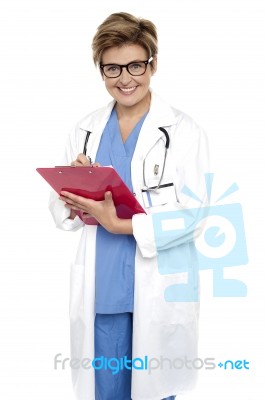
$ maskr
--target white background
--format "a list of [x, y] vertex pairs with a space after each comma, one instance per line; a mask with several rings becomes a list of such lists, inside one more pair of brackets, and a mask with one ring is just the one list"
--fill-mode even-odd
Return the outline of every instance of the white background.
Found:
[[226, 202], [240, 202], [243, 208], [249, 256], [249, 265], [226, 269], [226, 275], [244, 281], [248, 288], [248, 296], [244, 298], [212, 298], [212, 271], [201, 272], [202, 294], [200, 329], [200, 357], [215, 357], [216, 361], [244, 359], [250, 361], [250, 370], [227, 370], [201, 371], [198, 387], [188, 399], [221, 400], [227, 399], [260, 400], [265, 398], [266, 392], [264, 384], [265, 368], [265, 256], [264, 223], [265, 163], [266, 49], [266, 5], [264, 0], [174, 0], [152, 1], [26, 0], [0, 0], [0, 39], [1, 43], [0, 80], [1, 221], [0, 336], [0, 363], [1, 375], [0, 398], [4, 400], [73, 400], [69, 369], [54, 371], [53, 359], [57, 352], [69, 357], [68, 297], [69, 293], [69, 264], [74, 255], [80, 233], [66, 233], [56, 230], [47, 208], [49, 187], [35, 171], [35, 167], [52, 166], [60, 159], [68, 133], [78, 120], [90, 111], [104, 104], [109, 100], [98, 72], [92, 64], [90, 43], [98, 25], [112, 12], [125, 11], [150, 19], [157, 25], [159, 37], [159, 68], [151, 86], [175, 106], [193, 117], [205, 130], [209, 138], [216, 194], [220, 195], [235, 181], [241, 190], [230, 198]]

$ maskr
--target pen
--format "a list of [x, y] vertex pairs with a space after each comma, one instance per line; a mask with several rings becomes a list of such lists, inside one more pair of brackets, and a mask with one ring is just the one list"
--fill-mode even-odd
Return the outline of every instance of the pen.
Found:
[[[86, 157], [87, 149], [87, 145], [91, 132], [92, 131], [85, 131], [87, 132], [86, 135], [85, 141], [84, 144], [83, 153]], [[88, 160], [89, 160], [90, 164], [92, 164], [92, 160], [90, 156], [87, 156]]]

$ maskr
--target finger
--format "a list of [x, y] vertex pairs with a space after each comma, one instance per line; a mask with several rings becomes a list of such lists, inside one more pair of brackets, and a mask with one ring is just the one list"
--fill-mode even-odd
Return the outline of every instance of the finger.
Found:
[[90, 162], [88, 158], [82, 153], [81, 152], [78, 156], [76, 161], [80, 163], [83, 166], [90, 166]]
[[79, 205], [76, 203], [75, 203], [69, 199], [68, 198], [60, 197], [59, 199], [63, 201], [64, 203], [65, 201], [65, 206], [69, 208], [73, 208], [74, 209], [79, 208]]
[[79, 202], [81, 198], [82, 200], [83, 198], [83, 197], [76, 195], [70, 192], [65, 191], [61, 191], [60, 193], [60, 197], [64, 198], [68, 201], [71, 200], [73, 202]]
[[72, 161], [70, 165], [74, 167], [82, 167], [83, 166], [79, 161], [75, 160], [76, 161]]
[[77, 208], [81, 207], [81, 204], [78, 202], [73, 200], [68, 197], [64, 196], [60, 196], [59, 199], [67, 204], [64, 205], [66, 205], [75, 207], [79, 207]]
[[93, 200], [82, 197], [66, 191], [62, 191], [61, 193], [60, 191], [60, 199], [79, 208], [79, 209], [83, 209], [85, 210], [91, 205], [92, 205]]
[[99, 167], [102, 165], [98, 162], [96, 162], [91, 165], [94, 167]]
[[92, 218], [94, 217], [90, 214], [85, 212], [83, 212], [83, 217], [86, 218]]
[[69, 209], [77, 211], [78, 210], [80, 210], [79, 207], [76, 206], [72, 204], [66, 203], [64, 206]]
[[80, 153], [77, 157], [77, 159], [73, 161], [72, 161], [70, 165], [73, 166], [77, 167], [90, 166], [91, 164], [88, 157], [87, 158], [84, 154]]
[[110, 204], [111, 202], [112, 204], [112, 194], [109, 190], [108, 192], [105, 192], [104, 198], [105, 196], [105, 201]]
[[65, 202], [65, 207], [69, 209], [75, 210], [76, 211], [80, 211], [86, 213], [88, 213], [88, 209], [80, 205], [75, 203], [71, 203], [71, 204], [67, 202], [66, 204]]
[[70, 202], [70, 199], [68, 197], [61, 195], [59, 196], [59, 200], [66, 202]]

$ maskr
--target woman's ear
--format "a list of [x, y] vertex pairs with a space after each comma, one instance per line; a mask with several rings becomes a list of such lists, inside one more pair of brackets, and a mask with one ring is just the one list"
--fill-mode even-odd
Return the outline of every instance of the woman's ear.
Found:
[[156, 73], [157, 69], [157, 64], [158, 58], [157, 60], [157, 56], [156, 54], [153, 58], [152, 63], [152, 75], [154, 75]]
[[99, 68], [102, 80], [102, 81], [106, 80], [104, 79], [105, 77], [101, 68]]

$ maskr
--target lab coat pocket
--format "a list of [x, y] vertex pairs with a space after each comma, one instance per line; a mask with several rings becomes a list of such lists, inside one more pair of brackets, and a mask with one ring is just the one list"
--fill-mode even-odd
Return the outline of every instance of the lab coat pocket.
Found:
[[72, 264], [71, 268], [70, 279], [70, 302], [69, 307], [70, 317], [71, 319], [75, 319], [77, 318], [84, 307], [84, 282], [85, 270], [85, 266], [81, 264]]
[[177, 199], [175, 189], [173, 182], [163, 184], [157, 189], [156, 190], [156, 186], [152, 186], [152, 190], [146, 189], [142, 189], [142, 193], [143, 201], [145, 207], [148, 208], [159, 206], [162, 206], [169, 203], [177, 202]]
[[[160, 288], [160, 293], [156, 294], [153, 299], [152, 312], [152, 318], [154, 323], [160, 325], [167, 325], [171, 324], [178, 325], [185, 325], [193, 321], [197, 318], [198, 308], [197, 304], [193, 302], [172, 301], [170, 302], [165, 299], [164, 294], [166, 289], [174, 282], [165, 278], [164, 283]], [[175, 284], [186, 285], [187, 278], [185, 273], [179, 273], [175, 280]]]
[[198, 278], [198, 271], [194, 264], [189, 244], [184, 244], [159, 252], [157, 258], [159, 274], [156, 274], [156, 278], [153, 287], [154, 294], [153, 313], [153, 319], [159, 323], [168, 324], [179, 323], [183, 324], [193, 320], [197, 317], [197, 306], [198, 298], [197, 294]]

